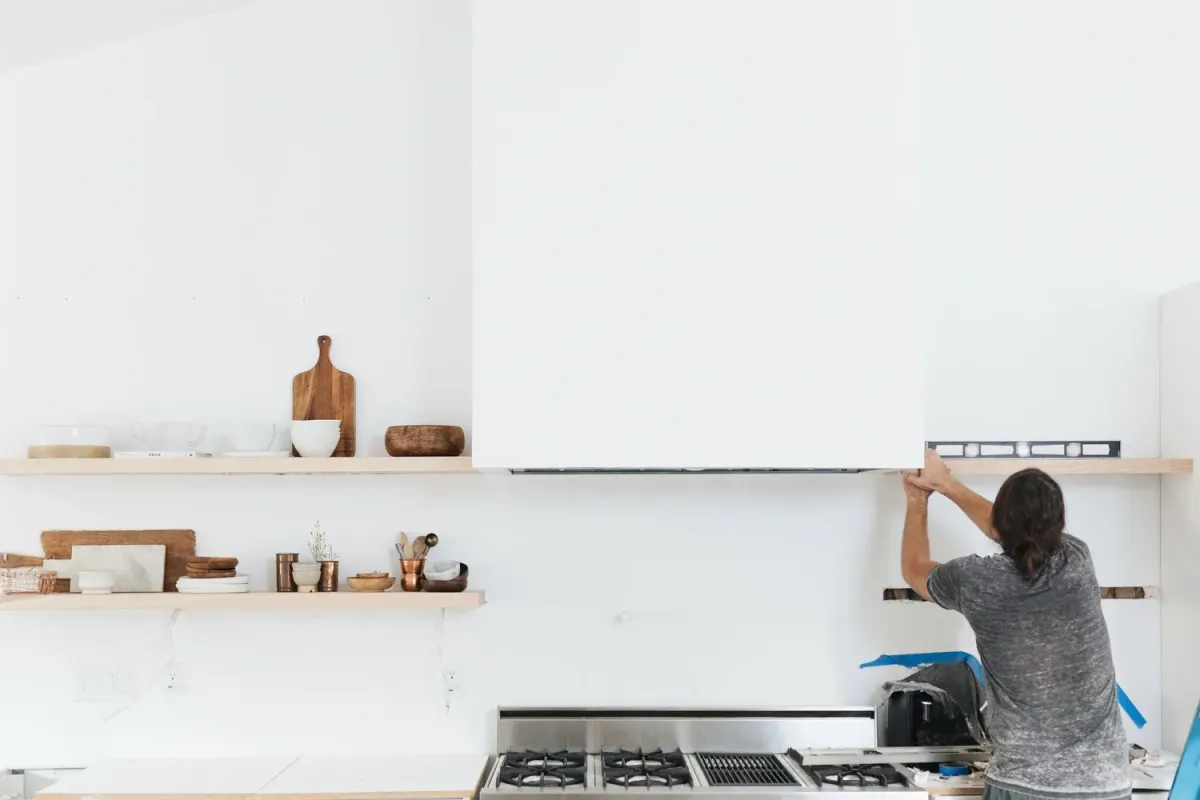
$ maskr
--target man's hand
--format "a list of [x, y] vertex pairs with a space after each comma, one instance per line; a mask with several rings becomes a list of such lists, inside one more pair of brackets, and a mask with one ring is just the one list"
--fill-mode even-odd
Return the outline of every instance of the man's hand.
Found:
[[933, 449], [926, 449], [925, 454], [924, 467], [914, 479], [916, 485], [930, 491], [935, 491], [945, 494], [956, 482], [948, 467], [938, 454]]
[[902, 477], [903, 485], [907, 501], [911, 503], [915, 503], [926, 504], [933, 489], [928, 488], [921, 483], [917, 473], [909, 471], [903, 473]]

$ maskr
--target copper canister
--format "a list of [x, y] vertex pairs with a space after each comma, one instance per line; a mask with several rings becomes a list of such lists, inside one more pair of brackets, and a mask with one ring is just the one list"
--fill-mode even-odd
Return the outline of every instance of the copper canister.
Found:
[[318, 592], [337, 592], [339, 587], [338, 568], [338, 561], [321, 561], [321, 566], [320, 577], [317, 588]]
[[297, 562], [299, 557], [297, 553], [276, 553], [276, 584], [278, 592], [296, 592], [297, 590], [292, 575], [292, 563]]
[[401, 577], [401, 589], [404, 591], [421, 591], [424, 580], [423, 569], [425, 561], [424, 557], [419, 559], [400, 559], [401, 568], [402, 572]]

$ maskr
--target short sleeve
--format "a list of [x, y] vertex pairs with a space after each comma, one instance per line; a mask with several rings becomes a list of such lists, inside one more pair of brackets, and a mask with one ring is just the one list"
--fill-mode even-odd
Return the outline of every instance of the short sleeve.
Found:
[[946, 609], [958, 611], [963, 611], [964, 594], [969, 595], [972, 587], [971, 573], [973, 565], [979, 560], [979, 556], [966, 556], [938, 565], [931, 570], [927, 580], [927, 591], [934, 602]]

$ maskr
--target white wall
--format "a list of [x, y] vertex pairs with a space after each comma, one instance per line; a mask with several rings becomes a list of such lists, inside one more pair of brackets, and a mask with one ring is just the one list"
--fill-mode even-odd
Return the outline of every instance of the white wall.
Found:
[[[396, 530], [437, 530], [446, 555], [466, 560], [490, 604], [473, 613], [280, 615], [182, 613], [171, 636], [183, 686], [168, 692], [159, 679], [169, 656], [166, 613], [2, 615], [0, 766], [66, 766], [110, 756], [487, 749], [497, 704], [794, 705], [868, 702], [888, 671], [859, 672], [856, 665], [882, 652], [971, 647], [960, 619], [930, 606], [880, 603], [879, 587], [896, 584], [900, 499], [894, 480], [863, 476], [513, 478], [504, 475], [412, 478], [11, 479], [0, 482], [0, 550], [35, 551], [43, 528], [194, 526], [205, 555], [237, 555], [262, 589], [275, 551], [300, 549], [312, 520], [321, 519], [350, 572], [386, 566]], [[334, 362], [358, 377], [360, 453], [378, 453], [388, 423], [470, 421], [469, 28], [466, 2], [263, 0], [238, 10], [0, 78], [0, 369], [9, 379], [0, 400], [0, 446], [17, 454], [29, 422], [198, 418], [219, 429], [239, 420], [286, 420], [291, 375], [312, 365], [318, 333], [334, 336]], [[1157, 453], [1157, 294], [1185, 280], [1200, 249], [1194, 230], [1198, 124], [1184, 98], [1194, 82], [1197, 13], [1184, 1], [1150, 4], [1133, 18], [1113, 2], [922, 4], [924, 239], [935, 274], [927, 413], [930, 437], [1094, 436], [1123, 438], [1129, 456]], [[1072, 529], [1092, 543], [1104, 585], [1158, 583], [1158, 478], [1067, 480]], [[1152, 720], [1137, 739], [1152, 746], [1160, 737], [1159, 605], [1149, 601], [1106, 603], [1120, 681]], [[77, 673], [108, 668], [135, 672], [147, 693], [135, 704], [74, 702]], [[940, 504], [933, 519], [935, 556], [949, 558], [985, 546]], [[461, 668], [461, 686], [448, 714], [439, 688], [442, 664]]]
[[[1200, 654], [1200, 529], [1197, 525], [1197, 475], [1169, 479], [1163, 482], [1161, 522], [1162, 549], [1163, 711], [1163, 742], [1181, 751], [1194, 718], [1200, 690], [1200, 676], [1194, 666]], [[1196, 364], [1200, 348], [1200, 284], [1191, 284], [1163, 297], [1161, 336], [1162, 449], [1164, 456], [1195, 452], [1200, 446], [1200, 429], [1195, 412], [1200, 395]]]

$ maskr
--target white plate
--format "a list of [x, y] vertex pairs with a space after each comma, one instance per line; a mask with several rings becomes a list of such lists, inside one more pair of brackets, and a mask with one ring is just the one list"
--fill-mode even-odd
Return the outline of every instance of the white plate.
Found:
[[[248, 584], [226, 584], [214, 586], [185, 586], [176, 588], [179, 594], [211, 594], [234, 593], [249, 593], [249, 588]], [[212, 581], [201, 581], [201, 583], [212, 583]]]
[[245, 452], [230, 451], [223, 454], [224, 457], [237, 458], [287, 458], [291, 456], [291, 450], [279, 450], [277, 451]]
[[189, 587], [206, 584], [211, 585], [239, 585], [248, 584], [249, 578], [244, 575], [239, 575], [229, 578], [192, 578], [185, 576], [181, 576], [177, 581], [177, 588], [186, 586]]

